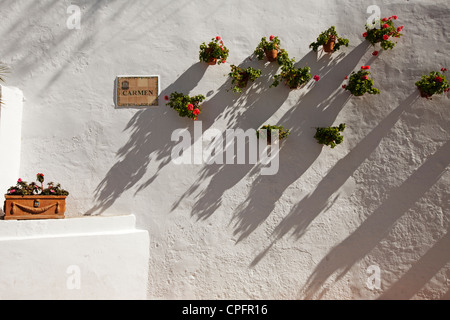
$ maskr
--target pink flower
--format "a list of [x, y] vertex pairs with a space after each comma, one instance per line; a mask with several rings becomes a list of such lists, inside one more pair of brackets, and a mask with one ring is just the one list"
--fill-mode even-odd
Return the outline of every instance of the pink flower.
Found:
[[200, 112], [201, 111], [197, 108], [193, 110], [193, 114], [196, 115], [198, 115]]
[[189, 103], [187, 106], [187, 109], [190, 111], [194, 110], [193, 109], [193, 104]]
[[388, 24], [384, 24], [383, 27], [384, 28], [388, 28], [390, 26]]
[[269, 37], [270, 42], [271, 41], [275, 38], [272, 34], [270, 37]]
[[221, 38], [220, 36], [216, 36], [216, 40], [218, 41], [222, 39]]
[[363, 37], [367, 37], [367, 32], [365, 32], [361, 35], [363, 35]]
[[368, 76], [366, 75], [365, 75], [361, 78], [364, 80], [368, 80]]
[[398, 18], [396, 17], [398, 16], [394, 15], [391, 17], [395, 20]]
[[9, 191], [11, 195], [13, 193], [17, 190], [14, 189], [12, 189]]
[[442, 82], [443, 78], [439, 76], [437, 76], [437, 78], [436, 76], [434, 80], [437, 82]]
[[166, 94], [164, 98], [166, 101], [169, 100], [169, 96], [167, 95]]
[[389, 37], [386, 33], [384, 36], [383, 34], [383, 39], [386, 40], [390, 39], [389, 38]]
[[20, 177], [17, 182], [17, 183], [21, 183], [22, 181], [22, 179]]
[[372, 54], [373, 56], [377, 56], [379, 52], [378, 51], [374, 51]]
[[52, 189], [50, 189], [50, 192], [54, 193], [55, 191]]
[[316, 81], [317, 81], [321, 78], [317, 75], [314, 75], [313, 79]]
[[342, 88], [345, 89], [346, 87], [345, 83], [344, 85], [343, 83]]

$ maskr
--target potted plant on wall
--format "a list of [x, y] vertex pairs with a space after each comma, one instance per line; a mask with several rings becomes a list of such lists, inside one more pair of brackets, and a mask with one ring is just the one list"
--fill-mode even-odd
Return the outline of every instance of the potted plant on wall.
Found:
[[266, 138], [267, 140], [267, 145], [271, 145], [272, 143], [272, 132], [277, 132], [274, 130], [278, 130], [278, 140], [280, 141], [284, 139], [290, 134], [290, 130], [285, 130], [283, 126], [279, 126], [273, 125], [268, 124], [263, 126], [258, 130], [256, 132], [258, 138]]
[[373, 45], [375, 46], [379, 42], [381, 47], [386, 50], [395, 48], [395, 43], [391, 40], [394, 38], [399, 38], [403, 35], [401, 32], [404, 26], [394, 27], [394, 21], [398, 16], [394, 15], [388, 18], [387, 17], [380, 19], [379, 23], [380, 27], [375, 29], [372, 25], [366, 24], [365, 27], [367, 31], [363, 33], [363, 37]]
[[[423, 75], [421, 79], [415, 83], [420, 92], [421, 96], [428, 99], [432, 99], [431, 97], [435, 94], [441, 94], [450, 91], [450, 86], [443, 73], [438, 72], [433, 70], [429, 75]], [[442, 67], [441, 72], [445, 72], [448, 70]]]
[[169, 101], [166, 105], [167, 105], [176, 110], [181, 117], [187, 117], [197, 121], [198, 116], [201, 112], [201, 107], [200, 103], [206, 98], [202, 95], [198, 95], [191, 97], [178, 92], [174, 92], [168, 97]]
[[331, 26], [330, 28], [320, 34], [317, 39], [316, 42], [312, 42], [309, 47], [313, 49], [316, 53], [320, 45], [322, 46], [324, 51], [328, 53], [332, 53], [339, 50], [342, 45], [348, 47], [349, 40], [345, 38], [339, 37], [336, 31], [334, 26]]
[[231, 65], [231, 71], [229, 75], [232, 79], [232, 89], [234, 93], [242, 93], [242, 89], [246, 87], [247, 85], [248, 81], [254, 81], [259, 78], [261, 74], [261, 70], [250, 67], [243, 69], [234, 65]]
[[292, 89], [296, 89], [301, 87], [305, 85], [312, 77], [309, 67], [295, 68], [293, 59], [288, 62], [284, 63], [281, 68], [281, 73], [274, 76], [274, 81], [270, 87], [277, 87], [280, 82], [284, 80], [286, 85]]
[[5, 195], [4, 210], [5, 214], [4, 219], [7, 220], [44, 219], [59, 219], [64, 218], [66, 198], [70, 193], [62, 188], [60, 184], [48, 183], [46, 188], [44, 188], [44, 175], [38, 172], [36, 179], [41, 185], [39, 185], [34, 182], [28, 183], [19, 178], [15, 186], [10, 187]]
[[267, 41], [266, 37], [263, 37], [254, 52], [255, 55], [257, 56], [258, 60], [262, 60], [265, 56], [270, 62], [277, 60], [278, 53], [279, 53], [281, 49], [280, 46], [280, 41], [278, 37], [272, 35], [269, 37], [269, 41]]
[[343, 132], [345, 128], [345, 124], [343, 123], [342, 123], [338, 126], [330, 127], [322, 127], [316, 128], [316, 132], [314, 136], [314, 137], [320, 145], [321, 144], [334, 148], [337, 145], [342, 143], [343, 141], [343, 137], [340, 132]]
[[225, 63], [227, 58], [229, 54], [229, 50], [224, 46], [223, 41], [218, 35], [216, 38], [212, 38], [208, 45], [204, 42], [200, 45], [200, 49], [199, 56], [200, 61], [208, 63], [210, 65]]
[[371, 66], [362, 66], [358, 72], [353, 72], [351, 73], [348, 85], [343, 85], [343, 88], [349, 91], [355, 96], [361, 96], [366, 93], [373, 94], [379, 94], [380, 90], [374, 87], [373, 86], [373, 80], [369, 77], [370, 73], [368, 70]]

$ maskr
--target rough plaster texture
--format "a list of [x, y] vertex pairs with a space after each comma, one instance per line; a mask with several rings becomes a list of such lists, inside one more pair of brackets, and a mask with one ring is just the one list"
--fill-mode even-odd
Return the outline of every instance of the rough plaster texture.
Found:
[[[71, 191], [68, 206], [68, 215], [87, 215], [136, 213], [138, 226], [150, 232], [149, 299], [225, 299], [445, 299], [450, 297], [449, 204], [450, 123], [448, 95], [428, 101], [420, 98], [414, 84], [422, 75], [449, 65], [450, 10], [448, 0], [434, 1], [274, 1], [78, 1], [82, 12], [81, 30], [68, 30], [66, 25], [68, 1], [4, 1], [0, 3], [1, 60], [14, 68], [7, 83], [23, 90], [25, 97], [21, 173], [23, 179], [42, 171]], [[281, 149], [279, 174], [262, 177], [256, 165], [173, 165], [170, 158], [172, 148], [171, 133], [178, 128], [193, 130], [193, 122], [180, 117], [160, 99], [160, 107], [143, 109], [114, 109], [113, 90], [115, 77], [120, 74], [160, 74], [162, 97], [175, 91], [208, 96], [201, 117], [203, 128], [256, 128], [271, 121], [293, 130]], [[300, 90], [290, 91], [287, 87], [267, 88], [277, 67], [249, 59], [262, 36], [279, 35], [283, 46], [300, 66], [308, 65], [321, 79]], [[404, 35], [393, 50], [372, 57], [373, 48], [362, 38], [368, 5], [379, 4], [382, 16], [398, 15], [398, 24], [404, 25]], [[378, 96], [352, 97], [341, 89], [346, 74], [370, 64], [375, 86], [382, 91]], [[242, 95], [232, 95], [227, 77], [231, 63], [261, 67], [264, 76]], [[350, 46], [329, 57], [311, 52], [307, 46], [330, 24], [350, 40]], [[209, 67], [197, 61], [199, 45], [219, 34], [231, 52], [226, 65]], [[344, 143], [334, 149], [322, 148], [313, 138], [315, 127], [343, 123], [347, 124]], [[366, 284], [369, 265], [380, 266], [381, 289], [369, 289]]]

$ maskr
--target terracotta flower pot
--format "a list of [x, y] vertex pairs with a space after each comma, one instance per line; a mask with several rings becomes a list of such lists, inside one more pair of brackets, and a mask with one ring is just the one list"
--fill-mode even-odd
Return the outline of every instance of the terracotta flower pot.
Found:
[[217, 59], [215, 58], [210, 58], [207, 63], [209, 64], [207, 65], [216, 65], [217, 61]]
[[421, 97], [423, 97], [428, 99], [430, 98], [431, 100], [431, 96], [433, 96], [426, 93], [419, 87], [418, 87]]
[[243, 76], [241, 81], [238, 82], [237, 87], [241, 88], [245, 88], [247, 86], [249, 78], [249, 75], [245, 72], [241, 73], [242, 77]]
[[11, 195], [5, 195], [5, 200], [3, 209], [5, 213], [4, 220], [15, 220], [38, 219], [61, 219], [65, 217], [64, 215], [66, 206], [65, 204], [66, 196], [38, 195], [29, 196]]
[[278, 45], [275, 45], [275, 49], [271, 50], [265, 50], [265, 52], [267, 59], [271, 62], [275, 61], [277, 59], [278, 51]]
[[323, 46], [323, 50], [328, 53], [334, 52], [333, 51], [336, 39], [336, 37], [334, 36], [330, 36], [327, 42]]

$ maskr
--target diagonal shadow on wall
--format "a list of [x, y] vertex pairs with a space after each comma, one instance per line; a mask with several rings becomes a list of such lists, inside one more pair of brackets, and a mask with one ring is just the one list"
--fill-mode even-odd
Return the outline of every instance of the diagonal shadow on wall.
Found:
[[382, 294], [378, 299], [385, 300], [389, 299], [402, 300], [410, 299], [424, 287], [428, 281], [432, 279], [434, 275], [438, 273], [441, 268], [445, 267], [446, 264], [450, 262], [450, 232], [448, 232], [439, 240], [417, 261], [413, 265], [405, 274]]
[[[121, 147], [117, 153], [118, 160], [111, 168], [95, 190], [96, 204], [84, 214], [88, 215], [99, 214], [106, 210], [126, 191], [136, 186], [147, 173], [147, 169], [151, 161], [159, 163], [157, 171], [152, 173], [150, 178], [138, 187], [138, 192], [151, 184], [158, 176], [160, 171], [170, 162], [172, 143], [169, 139], [161, 139], [161, 137], [170, 137], [173, 131], [182, 125], [191, 126], [193, 121], [189, 119], [183, 119], [181, 125], [179, 118], [173, 110], [165, 106], [165, 101], [160, 99], [158, 107], [138, 111], [130, 120], [124, 130], [130, 132], [130, 136], [126, 144]], [[198, 83], [205, 73], [207, 66], [201, 63], [196, 63], [189, 68], [172, 84], [160, 93], [160, 98], [175, 91], [188, 94]], [[163, 116], [166, 121], [160, 121]]]
[[[304, 290], [307, 299], [312, 298], [316, 295], [320, 298], [328, 291], [323, 286], [331, 276], [337, 273], [337, 280], [346, 274], [351, 267], [365, 256], [379, 244], [382, 239], [386, 236], [397, 220], [419, 200], [439, 179], [450, 163], [450, 141], [448, 141], [432, 155], [400, 186], [393, 190], [385, 202], [380, 205], [354, 232], [338, 245], [333, 248], [320, 262], [313, 273], [308, 280]], [[412, 288], [406, 293], [409, 295], [417, 288]], [[430, 253], [433, 257], [436, 253], [433, 249]], [[448, 239], [444, 238], [442, 243], [447, 243]], [[444, 245], [438, 244], [438, 249]]]
[[[220, 107], [221, 113], [215, 113], [215, 122], [225, 121], [228, 129], [257, 129], [283, 105], [291, 91], [283, 85], [276, 88], [269, 88], [273, 81], [273, 76], [278, 71], [279, 65], [275, 62], [259, 61], [253, 54], [238, 65], [242, 68], [251, 67], [262, 70], [262, 75], [240, 94], [230, 93], [231, 81], [227, 81], [207, 104], [209, 109]], [[192, 197], [198, 192], [191, 214], [199, 219], [205, 219], [212, 215], [221, 205], [224, 193], [233, 187], [246, 176], [256, 174], [259, 168], [249, 164], [224, 164], [220, 165], [207, 165], [201, 171], [197, 180], [179, 199], [173, 206], [172, 210], [176, 209], [184, 199]], [[311, 65], [318, 70], [327, 71], [333, 68], [339, 59], [331, 59], [329, 55], [317, 62], [317, 54], [311, 51], [295, 65]], [[365, 45], [360, 45], [348, 59], [352, 59], [366, 51]], [[203, 181], [211, 179], [207, 187], [200, 191]], [[324, 101], [324, 92], [315, 98]], [[210, 121], [206, 121], [206, 128], [214, 124]], [[352, 66], [347, 65], [347, 69], [352, 69]]]
[[[324, 210], [330, 205], [331, 198], [353, 173], [370, 155], [378, 146], [382, 138], [385, 137], [401, 116], [419, 97], [416, 91], [411, 94], [381, 122], [350, 151], [345, 157], [338, 161], [335, 165], [319, 183], [313, 192], [305, 197], [291, 209], [289, 213], [277, 226], [274, 231], [275, 241], [281, 238], [290, 232], [298, 239], [302, 236], [312, 221]], [[256, 265], [268, 251], [264, 250], [256, 256], [250, 265]]]
[[[276, 63], [270, 64], [254, 61], [249, 57], [237, 66], [244, 68], [251, 66], [262, 70], [262, 75], [253, 83], [248, 84], [241, 94], [231, 92], [231, 79], [228, 78], [209, 100], [204, 104], [205, 112], [202, 116], [202, 126], [203, 132], [218, 123], [226, 124], [227, 129], [241, 129], [246, 130], [257, 126], [261, 118], [269, 117], [285, 102], [288, 92], [284, 90], [270, 90], [268, 82], [278, 67]], [[184, 199], [196, 197], [196, 201], [190, 214], [198, 219], [206, 219], [218, 209], [222, 202], [222, 197], [225, 191], [231, 188], [250, 172], [254, 165], [244, 164], [208, 164], [201, 169], [197, 179], [172, 206], [172, 211], [177, 209]], [[212, 179], [206, 187], [202, 184], [208, 179]], [[252, 116], [247, 115], [252, 112]]]
[[246, 200], [238, 207], [233, 216], [234, 233], [238, 236], [238, 241], [244, 239], [260, 225], [270, 214], [275, 208], [277, 203], [290, 185], [299, 179], [314, 162], [321, 153], [321, 146], [313, 139], [315, 127], [332, 125], [338, 115], [351, 96], [346, 92], [336, 90], [340, 88], [342, 79], [353, 70], [369, 47], [365, 41], [358, 46], [335, 65], [328, 68], [310, 61], [311, 70], [322, 70], [324, 74], [300, 100], [298, 104], [283, 115], [278, 123], [291, 130], [291, 134], [280, 151], [279, 164], [279, 170], [277, 174], [272, 176], [265, 176], [259, 175], [254, 181]]

